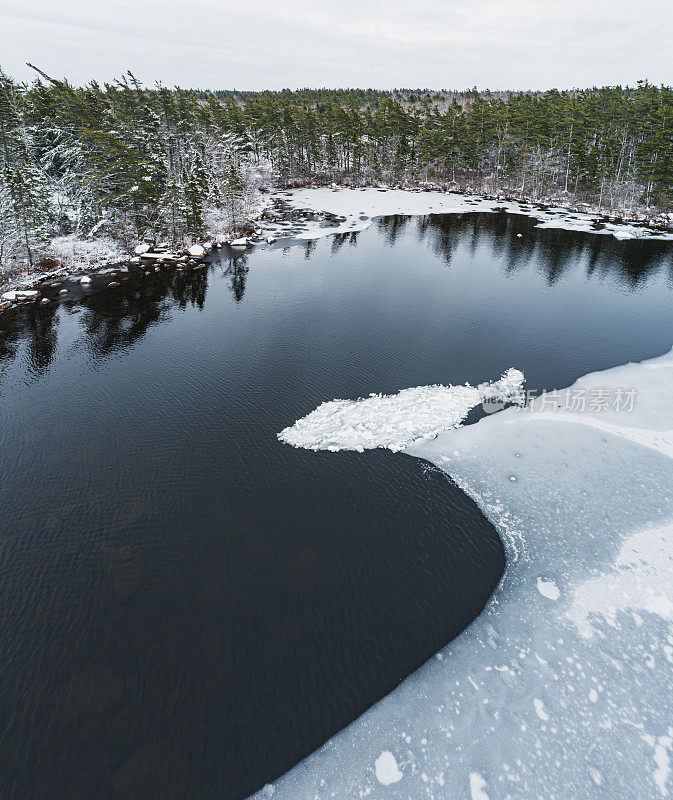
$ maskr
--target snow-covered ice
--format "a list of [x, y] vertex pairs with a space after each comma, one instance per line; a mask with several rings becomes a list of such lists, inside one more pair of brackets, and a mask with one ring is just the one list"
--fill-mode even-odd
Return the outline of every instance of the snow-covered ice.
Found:
[[377, 780], [385, 787], [398, 782], [402, 779], [403, 774], [400, 770], [394, 755], [389, 751], [384, 751], [377, 759], [375, 763], [375, 768]]
[[396, 451], [402, 450], [418, 439], [435, 436], [441, 431], [457, 427], [465, 418], [471, 409], [484, 401], [490, 409], [508, 403], [522, 400], [524, 375], [518, 370], [510, 367], [499, 380], [474, 387], [469, 385], [446, 386], [440, 385], [416, 387], [403, 390], [395, 395], [374, 395], [360, 400], [335, 400], [323, 403], [315, 410], [279, 433], [279, 438], [289, 444], [313, 450], [362, 450], [381, 447]]
[[[476, 502], [496, 527], [507, 549], [508, 562], [504, 577], [483, 613], [471, 626], [394, 691], [275, 783], [276, 797], [282, 800], [366, 797], [516, 799], [618, 798], [625, 800], [673, 797], [671, 765], [673, 742], [673, 494], [673, 354], [585, 376], [573, 386], [583, 390], [637, 388], [637, 402], [632, 410], [551, 411], [542, 397], [528, 410], [509, 408], [469, 426], [440, 432], [434, 440], [417, 441], [405, 450], [444, 469]], [[378, 778], [381, 755], [390, 752], [402, 777], [383, 788]], [[375, 436], [370, 424], [365, 435]]]
[[486, 792], [487, 784], [481, 775], [477, 772], [471, 772], [469, 781], [471, 800], [489, 800], [488, 794]]
[[554, 581], [546, 581], [539, 577], [537, 580], [537, 589], [543, 596], [551, 600], [559, 600], [560, 592]]
[[664, 240], [673, 240], [673, 233], [659, 231], [655, 233], [647, 228], [628, 224], [606, 222], [602, 228], [596, 230], [595, 223], [601, 220], [601, 215], [570, 211], [566, 208], [553, 206], [542, 209], [523, 202], [488, 199], [480, 196], [436, 191], [413, 191], [398, 189], [349, 189], [309, 188], [292, 190], [283, 196], [291, 206], [330, 212], [346, 218], [336, 227], [321, 227], [319, 220], [309, 222], [305, 231], [297, 235], [298, 239], [312, 239], [335, 233], [357, 232], [367, 229], [377, 217], [399, 214], [406, 215], [437, 213], [491, 212], [496, 208], [530, 216], [538, 221], [537, 227], [582, 231], [605, 235], [612, 235], [619, 239], [650, 238]]
[[[624, 541], [615, 560], [613, 569], [588, 580], [576, 588], [568, 614], [583, 635], [593, 636], [592, 619], [598, 616], [614, 627], [618, 627], [620, 614], [629, 611], [633, 613], [647, 611], [673, 623], [673, 536], [673, 525], [667, 525], [638, 531]], [[663, 651], [673, 656], [673, 648]]]

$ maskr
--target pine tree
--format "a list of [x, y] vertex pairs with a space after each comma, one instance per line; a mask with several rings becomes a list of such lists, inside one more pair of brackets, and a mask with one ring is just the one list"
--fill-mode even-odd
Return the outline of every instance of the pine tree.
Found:
[[[5, 227], [5, 236], [9, 238], [9, 231], [13, 230], [18, 241], [13, 244], [15, 248], [20, 243], [30, 266], [34, 265], [36, 253], [46, 246], [48, 239], [49, 203], [46, 179], [29, 149], [29, 139], [21, 111], [18, 89], [6, 75], [0, 71], [0, 184], [5, 206], [11, 219], [10, 224]], [[10, 242], [4, 242], [4, 251]]]

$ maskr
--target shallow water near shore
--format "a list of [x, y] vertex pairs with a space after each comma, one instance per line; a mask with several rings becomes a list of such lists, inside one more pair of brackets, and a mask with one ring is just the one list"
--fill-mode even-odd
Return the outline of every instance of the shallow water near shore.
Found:
[[659, 354], [673, 344], [673, 263], [670, 245], [535, 228], [530, 217], [465, 213], [458, 216], [388, 217], [366, 231], [214, 261], [206, 270], [138, 279], [49, 308], [25, 308], [0, 320], [2, 558], [0, 562], [2, 713], [0, 769], [6, 797], [244, 797], [297, 762], [383, 695], [468, 624], [485, 604], [504, 567], [501, 541], [476, 506], [433, 467], [384, 451], [330, 454], [296, 450], [277, 441], [276, 434], [324, 401], [429, 384], [491, 381], [511, 366], [525, 371], [529, 390], [567, 386], [584, 373]]

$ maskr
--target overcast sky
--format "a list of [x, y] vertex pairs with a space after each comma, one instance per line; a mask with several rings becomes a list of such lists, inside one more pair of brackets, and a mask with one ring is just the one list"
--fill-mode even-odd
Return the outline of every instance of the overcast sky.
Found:
[[204, 88], [365, 87], [492, 88], [564, 88], [611, 84], [633, 84], [642, 77], [654, 83], [673, 84], [673, 0], [416, 0], [237, 0], [69, 0], [0, 0], [0, 67], [18, 79], [29, 79], [33, 73], [24, 65], [30, 61], [51, 75], [82, 83], [90, 79], [109, 80], [130, 68], [143, 82]]

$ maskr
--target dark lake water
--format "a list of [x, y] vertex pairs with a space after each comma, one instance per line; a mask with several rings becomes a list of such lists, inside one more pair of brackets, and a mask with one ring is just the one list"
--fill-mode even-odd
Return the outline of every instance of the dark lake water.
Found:
[[206, 270], [131, 279], [114, 290], [88, 292], [47, 308], [32, 307], [0, 317], [0, 795], [4, 798], [242, 798], [296, 763], [383, 695], [470, 623], [485, 604], [504, 568], [503, 548], [491, 524], [447, 478], [418, 460], [385, 451], [335, 454], [294, 449], [277, 441], [276, 434], [325, 400], [396, 391], [409, 386], [495, 379], [511, 365], [525, 371], [529, 389], [564, 387], [586, 372], [661, 354], [673, 345], [673, 247], [654, 242], [619, 242], [610, 237], [536, 229], [524, 216], [466, 214], [384, 219], [365, 232], [215, 261]]

